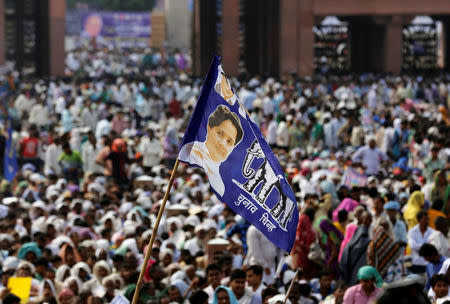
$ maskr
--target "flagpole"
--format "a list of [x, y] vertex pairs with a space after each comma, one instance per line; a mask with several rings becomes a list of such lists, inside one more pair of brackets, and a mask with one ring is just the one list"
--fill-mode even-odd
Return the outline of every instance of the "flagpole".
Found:
[[288, 290], [283, 304], [286, 304], [289, 297], [295, 281], [298, 275], [300, 268], [297, 268], [297, 272], [296, 270], [294, 277], [291, 282], [290, 286]]
[[157, 232], [165, 207], [173, 182], [179, 163], [178, 157], [173, 168], [167, 188], [155, 223], [151, 236], [149, 244], [145, 255], [144, 262], [142, 266], [134, 294], [132, 304], [137, 304], [144, 275], [152, 249], [152, 248]]

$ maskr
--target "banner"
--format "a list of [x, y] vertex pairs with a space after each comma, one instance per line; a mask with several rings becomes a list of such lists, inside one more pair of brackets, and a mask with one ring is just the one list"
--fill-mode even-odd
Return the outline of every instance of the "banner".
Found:
[[109, 303], [112, 304], [130, 304], [130, 303], [127, 298], [126, 299], [123, 295], [119, 294]]
[[347, 186], [351, 188], [352, 187], [354, 186], [363, 187], [367, 185], [367, 178], [365, 175], [358, 172], [353, 168], [352, 167], [348, 167], [345, 171], [343, 176], [342, 179], [342, 184]]
[[8, 281], [8, 285], [7, 286], [11, 293], [15, 295], [21, 299], [21, 303], [24, 304], [28, 302], [28, 299], [30, 294], [32, 279], [31, 277], [10, 277]]
[[151, 34], [151, 17], [150, 12], [145, 13], [129, 12], [88, 12], [83, 13], [81, 17], [82, 31], [82, 36], [95, 37], [106, 37], [113, 38], [117, 37], [134, 38], [150, 38]]
[[219, 61], [219, 57], [215, 56], [202, 89], [202, 91], [184, 137], [178, 157], [180, 161], [202, 168], [208, 176], [211, 188], [218, 198], [229, 206], [234, 212], [239, 214], [258, 229], [273, 243], [287, 252], [291, 251], [294, 242], [298, 220], [297, 205], [294, 194], [285, 177], [282, 169], [277, 159], [266, 142], [257, 125], [253, 123], [231, 88], [230, 84], [224, 73]]

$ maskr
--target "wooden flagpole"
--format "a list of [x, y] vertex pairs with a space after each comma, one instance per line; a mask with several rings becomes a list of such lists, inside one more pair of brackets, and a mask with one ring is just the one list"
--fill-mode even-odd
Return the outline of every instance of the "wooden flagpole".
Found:
[[140, 292], [141, 287], [143, 282], [143, 278], [145, 273], [152, 249], [154, 241], [156, 237], [157, 232], [165, 207], [173, 182], [179, 163], [178, 157], [173, 168], [167, 188], [161, 205], [158, 214], [157, 219], [153, 228], [149, 244], [147, 247], [147, 251], [145, 255], [144, 262], [142, 266], [134, 294], [132, 304], [137, 304]]
[[284, 304], [286, 304], [289, 297], [295, 281], [298, 275], [300, 268], [297, 268], [297, 272], [296, 270], [294, 277], [291, 282], [290, 286], [287, 292], [284, 302]]

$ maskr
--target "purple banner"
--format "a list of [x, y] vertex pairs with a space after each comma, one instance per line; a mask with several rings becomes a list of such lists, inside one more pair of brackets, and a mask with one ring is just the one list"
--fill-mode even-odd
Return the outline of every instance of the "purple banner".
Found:
[[351, 187], [356, 186], [363, 187], [367, 185], [367, 177], [364, 175], [357, 172], [354, 168], [350, 167], [348, 167], [344, 173], [342, 180], [342, 184], [347, 186], [351, 188]]
[[115, 37], [138, 38], [149, 38], [151, 35], [151, 17], [150, 12], [144, 13], [116, 12], [84, 12], [81, 19], [83, 36], [94, 37], [102, 36], [103, 37]]

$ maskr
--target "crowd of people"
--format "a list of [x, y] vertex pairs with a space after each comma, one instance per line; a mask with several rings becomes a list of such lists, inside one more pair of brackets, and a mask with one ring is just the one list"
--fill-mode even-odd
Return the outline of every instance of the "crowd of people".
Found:
[[[197, 168], [180, 165], [156, 237], [139, 296], [139, 303], [246, 304], [284, 303], [289, 287], [288, 304], [390, 303], [403, 299], [409, 303], [449, 303], [450, 257], [448, 236], [450, 207], [449, 132], [450, 79], [444, 76], [438, 77], [373, 75], [303, 78], [285, 74], [281, 79], [244, 74], [231, 79], [236, 92], [276, 155], [296, 195], [300, 216], [292, 253], [283, 252], [267, 240], [263, 234], [224, 204], [211, 192], [206, 174]], [[120, 294], [131, 302], [147, 247], [178, 152], [178, 148], [201, 88], [202, 80], [189, 77], [191, 60], [187, 51], [146, 50], [122, 52], [103, 50], [84, 49], [68, 53], [65, 78], [45, 79], [26, 78], [12, 72], [0, 78], [3, 103], [0, 148], [3, 166], [5, 143], [11, 141], [20, 167], [12, 181], [2, 178], [0, 188], [0, 297], [3, 304], [20, 303], [8, 287], [10, 277], [32, 277], [29, 303], [109, 303]], [[359, 176], [355, 183], [345, 177], [350, 171]], [[12, 138], [8, 138], [8, 126], [13, 126]]]

